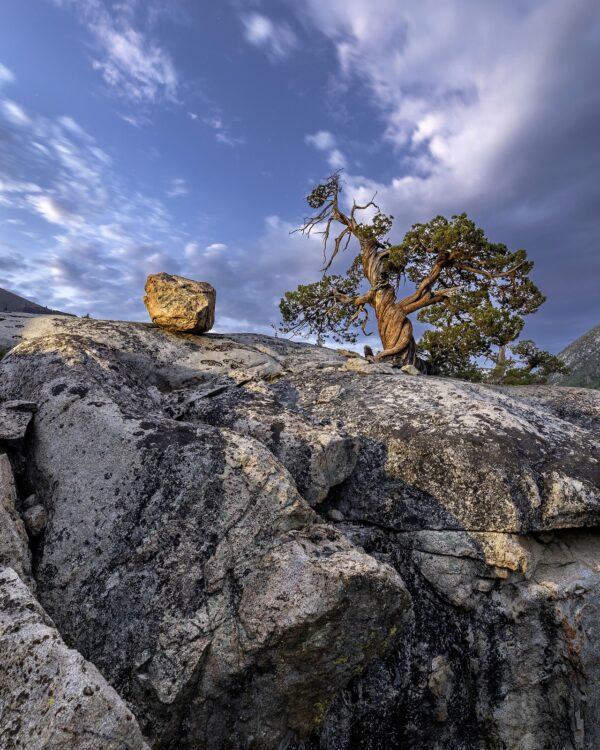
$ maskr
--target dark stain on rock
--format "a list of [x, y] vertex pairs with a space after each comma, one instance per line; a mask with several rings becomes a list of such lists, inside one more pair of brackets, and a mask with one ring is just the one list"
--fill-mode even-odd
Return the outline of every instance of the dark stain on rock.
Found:
[[85, 397], [89, 391], [88, 387], [82, 386], [74, 386], [69, 389], [69, 393], [79, 396], [81, 398]]

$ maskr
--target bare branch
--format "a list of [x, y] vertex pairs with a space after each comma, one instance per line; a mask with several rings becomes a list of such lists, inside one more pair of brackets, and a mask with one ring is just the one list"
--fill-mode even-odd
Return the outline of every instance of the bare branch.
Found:
[[456, 264], [455, 267], [472, 273], [479, 274], [483, 275], [491, 279], [497, 279], [505, 277], [509, 277], [513, 275], [519, 268], [525, 264], [525, 260], [507, 271], [496, 274], [493, 274], [486, 270], [471, 266], [467, 266], [462, 264]]
[[320, 270], [324, 271], [328, 270], [339, 251], [341, 243], [345, 236], [347, 236], [346, 245], [345, 243], [344, 249], [347, 247], [351, 238], [351, 232], [350, 227], [346, 226], [340, 234], [336, 238], [334, 242], [334, 249], [328, 261], [326, 257], [326, 246], [329, 236], [330, 223], [334, 220], [333, 218], [329, 220], [326, 232], [324, 235], [324, 252], [325, 266]]
[[379, 213], [380, 209], [379, 207], [374, 201], [377, 194], [376, 190], [371, 200], [367, 204], [363, 205], [359, 205], [354, 201], [350, 216], [351, 220], [355, 221], [355, 210], [365, 210], [370, 207], [375, 207]]

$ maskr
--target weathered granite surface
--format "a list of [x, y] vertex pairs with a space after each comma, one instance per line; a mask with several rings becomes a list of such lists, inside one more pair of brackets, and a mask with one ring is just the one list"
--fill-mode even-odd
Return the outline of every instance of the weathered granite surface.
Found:
[[24, 524], [17, 510], [17, 490], [11, 465], [8, 456], [0, 452], [0, 566], [10, 566], [14, 568], [24, 581], [30, 585], [34, 586], [31, 570], [31, 560], [27, 535]]
[[12, 568], [0, 568], [0, 746], [6, 750], [149, 750], [134, 716], [93, 665], [85, 661], [81, 655], [66, 646], [51, 620]]
[[65, 639], [95, 665], [132, 708], [152, 748], [292, 748], [337, 750], [411, 748], [591, 750], [600, 744], [600, 647], [597, 626], [600, 603], [600, 451], [598, 440], [600, 393], [551, 387], [495, 388], [404, 373], [330, 350], [258, 335], [174, 335], [148, 325], [47, 317], [6, 316], [0, 323], [0, 346], [22, 342], [0, 363], [0, 399], [28, 399], [38, 406], [26, 443], [19, 486], [47, 511], [47, 525], [32, 541], [36, 593]]

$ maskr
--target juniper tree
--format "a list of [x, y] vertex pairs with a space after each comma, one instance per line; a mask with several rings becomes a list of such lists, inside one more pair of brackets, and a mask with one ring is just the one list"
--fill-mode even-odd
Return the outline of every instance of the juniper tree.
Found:
[[504, 371], [500, 373], [499, 383], [513, 385], [521, 385], [541, 383], [545, 383], [549, 375], [556, 373], [567, 374], [570, 370], [564, 361], [559, 357], [537, 347], [532, 340], [522, 340], [510, 347], [510, 351], [513, 356], [505, 358]]
[[[393, 225], [393, 217], [382, 213], [374, 198], [363, 205], [354, 202], [348, 212], [340, 207], [341, 179], [338, 171], [313, 189], [306, 200], [315, 213], [305, 219], [298, 231], [304, 234], [319, 233], [323, 238], [324, 258], [323, 276], [320, 280], [285, 293], [280, 305], [283, 332], [305, 331], [322, 339], [328, 332], [337, 341], [355, 342], [360, 328], [366, 333], [370, 308], [374, 312], [383, 349], [376, 357], [396, 365], [419, 364], [411, 317], [414, 313], [424, 322], [434, 325], [458, 326], [469, 334], [471, 350], [457, 337], [456, 356], [469, 363], [474, 352], [485, 347], [490, 335], [507, 343], [515, 338], [522, 326], [522, 315], [535, 311], [545, 299], [528, 276], [533, 266], [524, 250], [511, 251], [503, 244], [491, 243], [480, 228], [463, 213], [448, 219], [438, 216], [428, 223], [413, 225], [399, 245], [386, 239]], [[348, 249], [354, 239], [359, 250], [346, 275], [327, 275], [339, 253]], [[373, 217], [369, 220], [362, 218], [367, 211]]]

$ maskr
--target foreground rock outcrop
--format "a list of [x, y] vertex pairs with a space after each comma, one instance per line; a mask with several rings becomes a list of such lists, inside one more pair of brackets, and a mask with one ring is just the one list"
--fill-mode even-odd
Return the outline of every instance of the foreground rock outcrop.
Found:
[[157, 274], [148, 276], [145, 288], [144, 302], [153, 323], [167, 330], [191, 333], [203, 333], [209, 331], [214, 325], [215, 313], [216, 291], [208, 282], [196, 281], [162, 272]]
[[95, 667], [74, 650], [67, 648], [50, 619], [14, 570], [0, 567], [0, 746], [6, 750], [21, 748], [35, 750], [148, 750], [135, 718], [114, 690], [106, 682]]
[[289, 748], [340, 750], [398, 748], [591, 749], [600, 745], [600, 543], [600, 397], [592, 391], [548, 387], [498, 388], [403, 374], [385, 365], [350, 359], [334, 351], [262, 336], [179, 336], [141, 324], [10, 316], [0, 323], [0, 346], [13, 347], [0, 365], [0, 400], [33, 402], [38, 406], [24, 444], [6, 449], [18, 474], [11, 520], [40, 505], [48, 517], [39, 533], [29, 532], [36, 596], [68, 644], [90, 660], [132, 709], [151, 748]]

